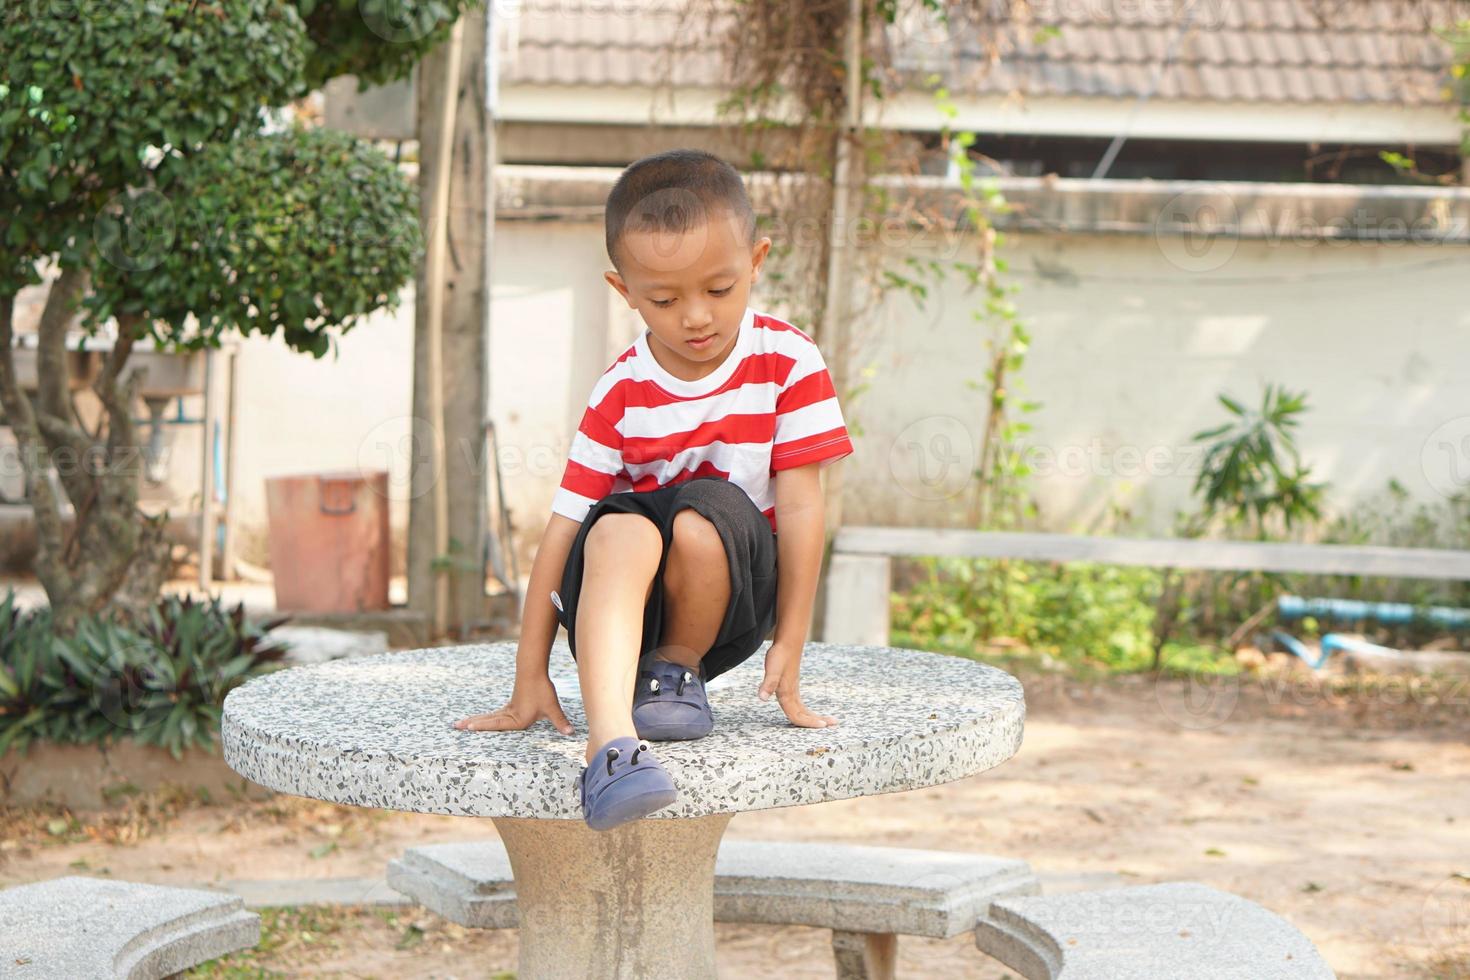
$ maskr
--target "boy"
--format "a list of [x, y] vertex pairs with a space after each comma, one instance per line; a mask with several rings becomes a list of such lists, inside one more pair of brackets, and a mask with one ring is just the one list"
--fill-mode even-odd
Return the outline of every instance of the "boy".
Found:
[[772, 241], [755, 237], [755, 218], [740, 176], [731, 166], [706, 152], [678, 149], [635, 161], [617, 180], [606, 202], [604, 238], [613, 268], [604, 278], [642, 318], [647, 329], [603, 374], [591, 393], [531, 571], [511, 699], [499, 710], [458, 720], [453, 727], [476, 731], [519, 730], [545, 717], [564, 735], [572, 732], [547, 671], [557, 622], [567, 629], [590, 730], [580, 788], [584, 818], [592, 829], [606, 830], [673, 803], [677, 795], [673, 781], [650, 749], [649, 741], [701, 738], [714, 724], [704, 684], [747, 659], [774, 630], [758, 697], [776, 696], [789, 722], [802, 727], [836, 726], [838, 719], [809, 711], [799, 698], [799, 664], [810, 621], [824, 539], [824, 513], [818, 470], [853, 451], [824, 359], [806, 333], [746, 305]]

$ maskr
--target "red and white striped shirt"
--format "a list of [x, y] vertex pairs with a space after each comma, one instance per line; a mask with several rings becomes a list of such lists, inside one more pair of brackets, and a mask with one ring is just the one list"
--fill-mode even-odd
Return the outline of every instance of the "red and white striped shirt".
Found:
[[718, 475], [742, 487], [776, 530], [774, 474], [781, 470], [817, 462], [824, 467], [854, 452], [830, 375], [819, 349], [806, 333], [779, 319], [746, 308], [732, 351], [711, 375], [689, 382], [669, 374], [650, 354], [647, 330], [607, 369], [595, 385], [569, 450], [567, 468], [552, 503], [552, 511], [581, 522], [594, 503], [610, 493], [650, 491], [707, 475]]

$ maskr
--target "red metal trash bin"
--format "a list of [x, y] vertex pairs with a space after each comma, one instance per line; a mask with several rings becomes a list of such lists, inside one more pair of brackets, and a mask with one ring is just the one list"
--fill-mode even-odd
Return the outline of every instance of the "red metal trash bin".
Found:
[[270, 558], [277, 608], [283, 611], [314, 612], [348, 612], [389, 609], [389, 520], [387, 471], [339, 471], [266, 478]]

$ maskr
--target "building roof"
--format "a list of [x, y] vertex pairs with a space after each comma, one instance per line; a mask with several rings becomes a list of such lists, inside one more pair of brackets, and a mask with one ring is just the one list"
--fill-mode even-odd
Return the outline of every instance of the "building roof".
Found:
[[705, 22], [696, 5], [676, 0], [525, 0], [510, 16], [500, 15], [506, 50], [501, 68], [502, 85], [651, 86], [662, 84], [719, 86], [722, 75], [721, 62], [711, 43], [673, 42], [678, 38], [706, 39]]
[[[1031, 0], [1032, 19], [1022, 26], [988, 22], [983, 17], [943, 29], [915, 4], [909, 16], [885, 31], [894, 66], [912, 83], [937, 72], [957, 94], [1133, 98], [1150, 90], [1155, 72], [1173, 47], [1171, 62], [1159, 78], [1153, 97], [1160, 100], [1411, 105], [1445, 102], [1453, 46], [1434, 31], [1470, 21], [1469, 0]], [[527, 0], [505, 21], [507, 49], [502, 79], [506, 85], [652, 86], [661, 84], [718, 86], [723, 73], [703, 15], [682, 0]], [[670, 54], [671, 39], [690, 38]]]

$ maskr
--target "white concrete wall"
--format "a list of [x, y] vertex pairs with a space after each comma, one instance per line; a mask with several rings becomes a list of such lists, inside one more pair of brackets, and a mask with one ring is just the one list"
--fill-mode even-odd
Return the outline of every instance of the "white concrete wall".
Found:
[[537, 541], [549, 516], [550, 498], [564, 470], [567, 450], [593, 384], [609, 364], [608, 333], [615, 294], [601, 277], [607, 265], [600, 223], [501, 222], [496, 229], [490, 365], [490, 410], [497, 429], [502, 478], [517, 530]]
[[[1044, 471], [1033, 479], [1046, 527], [1061, 531], [1105, 526], [1110, 504], [1129, 507], [1143, 530], [1167, 534], [1176, 508], [1186, 506], [1199, 457], [1188, 446], [1192, 433], [1226, 420], [1215, 396], [1223, 390], [1253, 405], [1264, 380], [1279, 382], [1310, 395], [1299, 444], [1320, 478], [1331, 481], [1330, 505], [1347, 508], [1396, 476], [1418, 500], [1435, 501], [1454, 479], [1470, 479], [1470, 257], [1463, 248], [1241, 242], [1203, 262], [1149, 237], [1029, 234], [1013, 235], [1004, 249], [1022, 291], [1015, 297], [1034, 340], [1023, 371], [1024, 396], [1041, 401], [1029, 440]], [[595, 378], [642, 326], [600, 278], [606, 266], [598, 223], [506, 221], [495, 235], [491, 401], [509, 499], [523, 545], [539, 538], [572, 432]], [[871, 368], [870, 388], [846, 404], [849, 421], [863, 430], [846, 470], [848, 523], [963, 523], [983, 425], [983, 396], [966, 382], [984, 383], [986, 331], [970, 315], [979, 303], [952, 280], [921, 310], [897, 294], [871, 314], [853, 375]], [[407, 518], [408, 429], [413, 297], [409, 289], [396, 316], [381, 315], [341, 338], [339, 359], [314, 360], [257, 337], [243, 343], [240, 367], [238, 515], [247, 546], [265, 527], [264, 477], [281, 473], [389, 465], [397, 492], [392, 519], [400, 534]], [[176, 494], [192, 491], [197, 479], [197, 438], [182, 436], [175, 450]]]
[[[1028, 436], [1044, 524], [1054, 531], [1084, 531], [1107, 523], [1109, 505], [1126, 506], [1145, 530], [1168, 534], [1176, 508], [1195, 508], [1189, 493], [1201, 461], [1190, 437], [1227, 420], [1218, 392], [1254, 407], [1267, 380], [1309, 395], [1297, 442], [1318, 479], [1330, 480], [1328, 503], [1335, 511], [1351, 507], [1396, 478], [1419, 500], [1436, 501], [1454, 482], [1470, 490], [1470, 256], [1463, 247], [1237, 242], [1207, 257], [1181, 252], [1181, 241], [1137, 236], [1013, 235], [1004, 251], [1021, 291], [1014, 297], [1032, 336], [1019, 395], [1041, 401]], [[877, 374], [853, 409], [867, 433], [846, 478], [871, 489], [847, 502], [849, 522], [932, 522], [963, 515], [964, 493], [949, 497], [949, 484], [920, 479], [919, 456], [936, 477], [947, 454], [951, 471], [967, 470], [983, 435], [983, 397], [964, 383], [984, 378], [983, 336], [968, 314], [979, 302], [951, 285], [919, 312], [907, 298], [893, 295], [876, 315], [872, 341], [859, 361]]]

